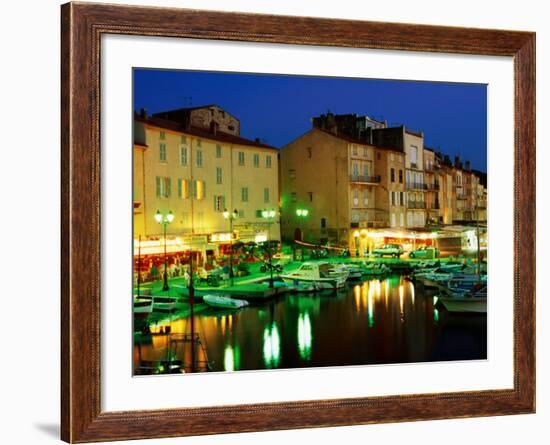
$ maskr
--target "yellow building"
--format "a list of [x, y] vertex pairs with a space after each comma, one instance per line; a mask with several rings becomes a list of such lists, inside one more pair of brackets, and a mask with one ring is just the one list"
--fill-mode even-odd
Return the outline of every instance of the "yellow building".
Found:
[[[352, 248], [356, 247], [358, 234], [377, 228], [404, 225], [405, 211], [404, 154], [397, 150], [374, 146], [344, 135], [339, 135], [315, 127], [281, 149], [281, 223], [283, 240], [300, 240], [310, 243], [327, 243]], [[300, 214], [299, 210], [307, 210], [307, 215]]]
[[[161, 236], [164, 228], [154, 219], [156, 212], [173, 213], [174, 219], [167, 227], [168, 245], [173, 252], [192, 248], [205, 254], [216, 254], [222, 245], [230, 243], [230, 224], [233, 229], [233, 240], [251, 241], [280, 240], [280, 230], [278, 214], [278, 150], [273, 147], [232, 134], [222, 133], [214, 126], [211, 131], [194, 127], [185, 128], [177, 123], [158, 118], [135, 115], [134, 128], [134, 237], [143, 239], [144, 254], [157, 252], [163, 245]], [[268, 220], [262, 216], [262, 210], [275, 210], [276, 216]], [[236, 218], [230, 221], [224, 217], [224, 210], [234, 213]]]

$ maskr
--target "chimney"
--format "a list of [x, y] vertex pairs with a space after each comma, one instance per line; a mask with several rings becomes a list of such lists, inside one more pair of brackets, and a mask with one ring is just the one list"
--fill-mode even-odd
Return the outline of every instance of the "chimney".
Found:
[[147, 109], [143, 108], [141, 108], [139, 114], [141, 118], [147, 119], [148, 116]]
[[465, 170], [470, 171], [471, 171], [471, 163], [468, 159], [466, 162], [465, 160]]
[[461, 163], [460, 158], [459, 156], [455, 156], [455, 168], [460, 168], [462, 167]]
[[444, 155], [444, 163], [449, 166], [451, 165], [451, 163], [450, 156], [448, 155]]

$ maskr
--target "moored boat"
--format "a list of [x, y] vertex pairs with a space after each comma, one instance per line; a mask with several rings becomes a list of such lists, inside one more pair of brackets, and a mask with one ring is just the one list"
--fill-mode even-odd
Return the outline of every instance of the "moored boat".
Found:
[[456, 313], [467, 312], [480, 313], [487, 313], [487, 286], [482, 284], [472, 287], [469, 291], [465, 291], [462, 289], [449, 289], [446, 293], [439, 296], [438, 301], [442, 303], [449, 312]]
[[248, 305], [248, 301], [236, 299], [224, 296], [216, 295], [204, 295], [203, 301], [210, 306], [218, 308], [231, 309], [236, 309], [244, 307]]
[[135, 318], [144, 318], [150, 315], [153, 309], [152, 296], [134, 295], [133, 306], [133, 310]]
[[283, 280], [288, 283], [292, 283], [296, 284], [301, 283], [307, 283], [314, 284], [318, 290], [331, 289], [336, 289], [344, 286], [349, 275], [349, 271], [339, 271], [334, 268], [334, 266], [326, 262], [315, 263], [311, 262], [305, 262], [298, 269], [289, 273], [280, 275]]

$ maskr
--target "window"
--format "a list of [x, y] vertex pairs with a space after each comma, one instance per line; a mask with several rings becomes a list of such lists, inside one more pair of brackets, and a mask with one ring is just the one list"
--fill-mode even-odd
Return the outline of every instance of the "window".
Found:
[[205, 190], [205, 181], [199, 180], [195, 180], [193, 190], [193, 197], [198, 200], [204, 200], [206, 195]]
[[399, 183], [401, 183], [402, 185], [403, 181], [403, 172], [400, 168], [399, 173]]
[[187, 139], [185, 135], [182, 135], [181, 138], [181, 142], [182, 144], [186, 144], [187, 143]]
[[159, 150], [159, 158], [161, 162], [167, 162], [166, 145], [165, 143], [160, 143]]
[[369, 175], [369, 167], [368, 163], [364, 163], [363, 166], [363, 175], [365, 179], [366, 181]]
[[400, 205], [403, 206], [404, 206], [404, 193], [402, 192], [400, 192]]
[[312, 147], [307, 147], [307, 156], [310, 160], [312, 157]]
[[395, 192], [393, 190], [391, 193], [391, 205], [393, 206], [397, 205], [396, 204]]
[[216, 145], [216, 158], [221, 158], [222, 156], [222, 149], [221, 145], [217, 144], [219, 145]]
[[253, 157], [253, 163], [254, 167], [259, 167], [260, 159], [259, 154], [254, 154]]
[[202, 141], [201, 139], [197, 139], [197, 145], [199, 148], [202, 147]]
[[309, 201], [312, 202], [313, 200], [313, 192], [308, 192]]
[[160, 138], [161, 140], [165, 140], [166, 139], [166, 135], [164, 131], [160, 131]]
[[270, 201], [270, 189], [268, 188], [264, 188], [264, 201], [265, 203], [269, 203]]
[[364, 205], [366, 207], [368, 207], [369, 199], [368, 195], [368, 191], [366, 190], [364, 190], [364, 197], [363, 195]]
[[189, 181], [185, 179], [179, 178], [178, 181], [178, 197], [181, 199], [185, 199], [189, 198]]
[[256, 210], [255, 216], [257, 217], [255, 218], [263, 218], [262, 214], [263, 212], [263, 210], [259, 209], [261, 210]]
[[391, 213], [391, 227], [395, 227], [396, 225], [396, 215], [395, 213]]
[[271, 168], [272, 166], [272, 159], [271, 155], [266, 155], [266, 168]]
[[188, 154], [187, 147], [185, 146], [181, 146], [180, 149], [180, 163], [182, 166], [186, 166], [188, 161]]
[[221, 167], [217, 167], [216, 170], [216, 183], [218, 184], [222, 184], [222, 169]]
[[245, 164], [245, 153], [241, 151], [239, 152], [238, 153], [238, 163], [240, 166], [244, 166]]
[[357, 156], [358, 153], [358, 149], [356, 145], [352, 145], [352, 155]]
[[354, 222], [358, 222], [360, 218], [360, 216], [359, 212], [352, 212], [352, 221]]
[[354, 179], [357, 179], [359, 175], [359, 167], [357, 163], [355, 161], [352, 165], [352, 175]]
[[202, 150], [197, 150], [196, 153], [196, 163], [197, 167], [202, 167], [203, 165], [203, 154]]
[[393, 168], [390, 169], [390, 174], [392, 184], [394, 181], [395, 183], [395, 169]]
[[223, 195], [214, 195], [214, 211], [219, 213], [224, 212], [225, 208], [226, 208], [225, 203], [225, 196]]
[[245, 187], [241, 188], [241, 201], [244, 202], [248, 202], [248, 187]]
[[296, 177], [296, 170], [292, 169], [290, 169], [289, 172], [289, 178], [291, 179], [295, 179]]
[[358, 206], [359, 202], [359, 191], [358, 189], [354, 189], [353, 192], [353, 204], [354, 206]]
[[411, 164], [415, 164], [415, 166], [418, 162], [418, 147], [411, 145], [410, 150]]
[[321, 228], [324, 229], [326, 228], [326, 218], [321, 218]]
[[297, 194], [296, 192], [292, 192], [291, 195], [291, 202], [296, 203], [297, 201]]
[[169, 198], [171, 193], [171, 178], [169, 177], [161, 177], [157, 176], [156, 179], [156, 194], [157, 198]]
[[369, 148], [365, 147], [363, 149], [363, 155], [364, 157], [368, 157], [368, 149]]

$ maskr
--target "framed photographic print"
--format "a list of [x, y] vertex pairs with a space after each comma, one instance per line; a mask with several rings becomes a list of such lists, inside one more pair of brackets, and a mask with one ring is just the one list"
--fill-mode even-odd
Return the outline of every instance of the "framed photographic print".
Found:
[[69, 3], [62, 8], [62, 438], [68, 443], [526, 413], [535, 410], [535, 236], [535, 38], [534, 33], [108, 5]]

